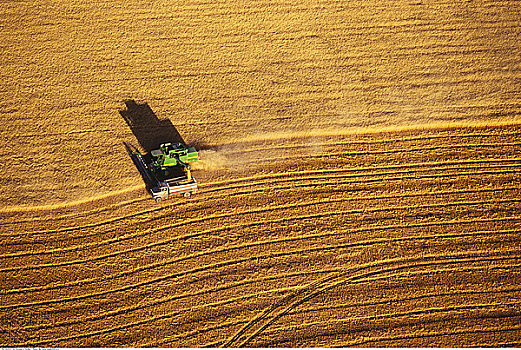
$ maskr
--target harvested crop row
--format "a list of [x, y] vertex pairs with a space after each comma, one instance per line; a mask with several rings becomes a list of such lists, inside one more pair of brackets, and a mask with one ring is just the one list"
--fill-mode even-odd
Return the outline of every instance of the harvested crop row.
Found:
[[[443, 150], [451, 148], [443, 142], [433, 148], [428, 160], [396, 162], [410, 153], [405, 152], [395, 159], [378, 158], [376, 163], [365, 165], [363, 151], [352, 154], [348, 162], [332, 160], [334, 168], [317, 168], [315, 163], [302, 162], [298, 171], [253, 174], [202, 185], [199, 195], [187, 201], [172, 200], [159, 207], [147, 208], [143, 200], [128, 202], [124, 215], [96, 220], [95, 210], [84, 216], [78, 215], [77, 226], [64, 226], [59, 216], [53, 225], [52, 219], [25, 224], [36, 229], [23, 232], [5, 232], [0, 271], [9, 287], [3, 291], [6, 302], [0, 309], [13, 320], [4, 334], [27, 334], [25, 345], [88, 344], [95, 338], [118, 339], [130, 332], [137, 335], [133, 344], [146, 344], [147, 330], [175, 322], [180, 326], [176, 335], [163, 334], [165, 340], [149, 344], [181, 345], [183, 341], [209, 343], [218, 321], [221, 333], [230, 325], [226, 338], [212, 339], [214, 344], [283, 344], [294, 341], [290, 334], [323, 327], [319, 320], [332, 312], [344, 313], [343, 307], [332, 305], [327, 308], [313, 306], [316, 299], [303, 296], [304, 301], [282, 314], [269, 312], [258, 323], [233, 337], [246, 323], [236, 323], [242, 319], [250, 320], [254, 311], [271, 310], [273, 300], [287, 300], [289, 296], [346, 267], [354, 268], [372, 261], [418, 255], [440, 256], [456, 252], [465, 255], [467, 250], [504, 253], [518, 246], [519, 215], [519, 161], [516, 147], [493, 147], [485, 159], [454, 149], [448, 158]], [[483, 279], [488, 272], [504, 269], [516, 271], [516, 265], [494, 261], [487, 269], [477, 260], [467, 261], [469, 278]], [[450, 273], [419, 271], [408, 265], [399, 275], [402, 282], [412, 283], [407, 293], [415, 289], [411, 277], [418, 273], [430, 278], [436, 277], [440, 282], [463, 271], [453, 267]], [[402, 319], [421, 311], [406, 304], [392, 310]], [[341, 301], [345, 292], [335, 292], [336, 287], [327, 293], [329, 300]], [[451, 313], [463, 314], [470, 303], [454, 304]], [[332, 338], [321, 336], [321, 344], [334, 344], [341, 330]], [[339, 317], [338, 325], [349, 321], [359, 323], [367, 319]], [[31, 325], [22, 323], [28, 314], [39, 315]], [[368, 287], [392, 275], [385, 273], [381, 280], [363, 280]], [[512, 290], [501, 298], [512, 299], [518, 292]], [[186, 327], [189, 323], [200, 330], [192, 334]], [[271, 337], [275, 330], [281, 330], [282, 338]], [[399, 296], [406, 291], [397, 287], [393, 292]], [[395, 319], [388, 313], [379, 320]], [[451, 301], [450, 297], [440, 295], [440, 300]], [[143, 302], [135, 304], [135, 298], [144, 298]], [[497, 271], [497, 280], [505, 277]], [[309, 318], [309, 322], [301, 322], [302, 317]], [[347, 143], [338, 147], [354, 147]], [[482, 143], [482, 150], [491, 143]], [[42, 229], [42, 222], [51, 228]], [[296, 330], [294, 323], [303, 325]]]

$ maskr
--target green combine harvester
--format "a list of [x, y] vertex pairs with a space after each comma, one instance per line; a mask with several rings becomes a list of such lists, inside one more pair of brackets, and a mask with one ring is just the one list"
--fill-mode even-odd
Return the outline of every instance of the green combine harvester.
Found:
[[187, 147], [181, 143], [166, 143], [160, 145], [159, 149], [150, 151], [151, 160], [146, 161], [144, 156], [138, 152], [133, 152], [133, 158], [138, 168], [146, 182], [150, 193], [157, 203], [167, 199], [172, 195], [179, 194], [188, 197], [197, 191], [197, 183], [191, 172], [190, 163], [197, 161], [199, 157], [197, 150], [193, 147]]
[[189, 168], [188, 163], [199, 160], [198, 153], [194, 147], [187, 148], [181, 143], [166, 143], [161, 145], [159, 149], [151, 151], [151, 155], [154, 159], [154, 165], [158, 168], [163, 169], [167, 167], [180, 166], [178, 165], [184, 166]]

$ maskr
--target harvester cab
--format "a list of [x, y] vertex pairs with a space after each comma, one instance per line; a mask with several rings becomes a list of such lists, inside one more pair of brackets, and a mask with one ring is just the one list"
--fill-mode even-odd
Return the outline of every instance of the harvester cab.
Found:
[[145, 162], [142, 156], [137, 151], [135, 154], [137, 161], [141, 164], [139, 168], [145, 172], [146, 177], [150, 179], [153, 184], [148, 188], [152, 196], [157, 202], [167, 199], [170, 195], [177, 194], [181, 194], [187, 198], [193, 193], [197, 192], [197, 183], [195, 179], [191, 174], [190, 163], [199, 160], [198, 151], [193, 147], [187, 147], [181, 143], [166, 143], [160, 145], [159, 149], [150, 152], [151, 158], [151, 162]]
[[188, 148], [181, 143], [164, 143], [166, 144], [161, 144], [159, 149], [151, 151], [151, 156], [153, 157], [155, 166], [163, 169], [166, 167], [178, 166], [179, 165], [187, 167], [189, 163], [199, 160], [198, 153], [194, 147], [190, 147]]

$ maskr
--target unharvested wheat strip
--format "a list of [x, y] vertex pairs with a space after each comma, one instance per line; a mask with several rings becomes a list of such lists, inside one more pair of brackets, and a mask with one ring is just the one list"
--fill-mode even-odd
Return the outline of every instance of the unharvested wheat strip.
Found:
[[[402, 198], [423, 197], [429, 195], [435, 196], [437, 195], [473, 193], [488, 193], [515, 190], [517, 188], [503, 188], [499, 189], [470, 190], [456, 191], [446, 191], [411, 193], [401, 195], [381, 196], [371, 196], [359, 198], [344, 199], [344, 198], [317, 200], [313, 201], [280, 205], [263, 208], [251, 209], [234, 213], [213, 215], [196, 219], [191, 219], [180, 223], [172, 224], [121, 237], [99, 242], [92, 242], [87, 244], [49, 250], [29, 251], [0, 255], [0, 259], [37, 255], [55, 255], [56, 253], [81, 250], [123, 241], [125, 240], [176, 227], [183, 226], [197, 222], [203, 222], [211, 219], [238, 216], [256, 213], [261, 213], [270, 212], [283, 209], [300, 208], [321, 204], [328, 204], [340, 202], [372, 200]], [[138, 246], [123, 252], [137, 251], [172, 242], [178, 240], [192, 238], [210, 233], [217, 232], [235, 227], [248, 227], [265, 223], [279, 222], [280, 218], [274, 221], [266, 220], [260, 222], [256, 221], [243, 223], [233, 226], [220, 226], [212, 229], [157, 242], [147, 245]], [[521, 201], [517, 199], [502, 199], [504, 200], [455, 202], [449, 202], [437, 204], [418, 205], [416, 209], [443, 207], [445, 206], [495, 204]], [[390, 206], [381, 208], [368, 208], [342, 211], [338, 213], [349, 214], [375, 212], [398, 210], [405, 210], [411, 208], [408, 206]], [[338, 212], [323, 212], [322, 216], [334, 215]], [[299, 216], [300, 219], [309, 216]], [[292, 220], [289, 216], [286, 220]], [[0, 269], [0, 272], [4, 272], [4, 269]], [[27, 267], [20, 267], [21, 269], [28, 268]], [[112, 257], [115, 253], [110, 254]]]
[[[222, 261], [218, 263], [211, 264], [147, 280], [110, 290], [71, 297], [49, 300], [38, 301], [8, 305], [0, 305], [0, 310], [6, 310], [24, 307], [47, 305], [71, 301], [78, 301], [100, 296], [108, 295], [113, 293], [131, 290], [170, 279], [178, 278], [200, 272], [215, 269], [237, 265], [246, 262], [255, 261], [318, 251], [326, 249], [335, 249], [333, 246], [302, 249], [265, 254], [243, 258]], [[11, 290], [9, 294], [16, 293], [22, 293], [27, 291], [44, 290], [49, 290], [68, 287], [75, 285], [83, 285], [127, 276], [142, 270], [147, 270], [147, 267], [140, 267], [140, 268], [120, 273], [115, 276], [80, 281], [59, 285], [50, 285], [39, 287]], [[426, 255], [421, 257], [411, 258], [389, 259], [349, 268], [355, 272], [359, 270], [371, 267], [376, 267], [403, 261], [427, 260], [433, 258], [447, 257], [447, 255]], [[488, 256], [499, 253], [507, 253], [512, 251], [507, 250], [501, 251], [495, 250], [487, 252]], [[482, 251], [455, 254], [454, 256], [464, 257], [473, 253], [482, 253]], [[511, 259], [516, 257], [502, 258], [493, 257], [486, 260], [489, 261]], [[466, 262], [475, 261], [475, 259], [470, 259]], [[161, 266], [166, 264], [164, 261]]]
[[[505, 77], [500, 74], [496, 74], [494, 77], [482, 78], [477, 76], [471, 77], [462, 77], [452, 80], [441, 79], [437, 80], [427, 80], [403, 83], [401, 84], [403, 87], [408, 89], [413, 88], [418, 88], [423, 89], [449, 85], [476, 84], [483, 85], [487, 83], [495, 84], [500, 82]], [[388, 80], [384, 78], [380, 80], [376, 80], [361, 87], [360, 90], [368, 92], [375, 89], [384, 89], [389, 87], [390, 85]], [[487, 49], [481, 49], [477, 49], [468, 51], [467, 54], [491, 52]], [[439, 56], [449, 56], [454, 52], [446, 52], [444, 53], [439, 53]], [[401, 55], [397, 55], [394, 57], [398, 57]], [[413, 110], [411, 106], [409, 110]], [[447, 110], [451, 110], [450, 106]], [[516, 112], [510, 112], [513, 114]]]
[[[418, 22], [389, 22], [371, 26], [371, 25], [362, 27], [355, 25], [339, 28], [332, 28], [328, 30], [328, 37], [341, 37], [347, 30], [354, 35], [372, 35], [380, 33], [384, 29], [395, 34], [411, 32], [411, 27], [414, 27], [414, 33], [420, 33], [426, 32], [431, 34], [433, 31], [442, 32], [452, 32], [458, 30], [476, 30], [491, 29], [495, 28], [494, 22], [490, 22], [491, 26], [470, 27], [468, 26], [463, 27], [462, 22], [457, 25], [451, 21], [434, 25], [433, 24]], [[172, 40], [172, 38], [183, 41], [189, 40], [192, 46], [207, 45], [208, 40], [212, 40], [229, 44], [243, 42], [239, 40], [233, 40], [237, 35], [233, 33], [228, 34], [224, 33], [217, 34], [210, 33], [202, 35], [178, 35], [165, 40]], [[478, 53], [493, 50], [492, 48], [483, 48], [479, 50], [470, 50], [469, 47], [482, 47], [480, 43], [472, 45], [469, 43], [466, 45], [448, 45], [442, 44], [435, 46], [439, 49], [435, 53], [460, 54], [464, 47], [466, 53]], [[295, 29], [277, 33], [270, 33], [281, 37], [273, 40], [296, 40], [309, 37], [307, 30], [303, 29]], [[395, 50], [404, 51], [403, 55], [408, 57], [412, 55], [423, 54], [432, 54], [432, 52], [423, 50], [417, 53], [415, 49], [424, 49], [425, 45], [413, 45], [415, 46], [397, 47]], [[263, 11], [253, 10], [255, 11], [242, 11], [226, 12], [230, 16], [262, 14]], [[374, 53], [360, 54], [352, 54], [347, 57], [362, 59], [360, 58], [382, 57]], [[505, 21], [504, 29], [514, 29], [518, 28], [518, 21]], [[200, 13], [201, 16], [216, 18], [213, 16], [223, 16], [223, 13], [216, 13], [212, 16], [205, 13]], [[181, 12], [178, 18], [187, 20], [192, 15], [185, 15]], [[346, 56], [339, 53], [339, 57], [334, 59], [341, 59]], [[460, 48], [460, 50], [448, 50], [448, 49]], [[320, 58], [320, 62], [327, 59]], [[411, 54], [409, 51], [415, 51]], [[286, 63], [286, 60], [281, 61]], [[271, 3], [269, 6], [273, 7]]]
[[[427, 22], [415, 20], [407, 21], [391, 21], [379, 22], [374, 24], [360, 25], [356, 23], [351, 24], [337, 28], [331, 29], [331, 36], [342, 36], [346, 31], [353, 34], [360, 34], [369, 35], [381, 33], [382, 30], [395, 34], [400, 33], [407, 33], [411, 32], [418, 33], [429, 32], [427, 33], [438, 32], [444, 32], [465, 31], [467, 30], [474, 31], [482, 29], [492, 29], [497, 28], [497, 22], [489, 21], [484, 22], [482, 27], [469, 26], [467, 22], [462, 21], [454, 22], [454, 20], [442, 20], [438, 23]], [[505, 19], [501, 23], [503, 28], [516, 28], [518, 21]], [[468, 47], [467, 45], [460, 45], [458, 46], [443, 42], [437, 47], [441, 48]], [[406, 47], [402, 47], [402, 51], [410, 51], [417, 47], [423, 48], [420, 42], [416, 45], [410, 45]], [[402, 2], [399, 6], [403, 9]], [[376, 10], [375, 6], [370, 9]]]
[[401, 154], [399, 153], [408, 154], [414, 152], [421, 152], [458, 149], [469, 150], [476, 148], [489, 148], [493, 149], [509, 147], [517, 147], [521, 146], [521, 143], [501, 143], [495, 144], [489, 143], [491, 144], [460, 144], [446, 145], [422, 147], [414, 147], [397, 149], [375, 150], [352, 151], [340, 152], [325, 152], [321, 154], [301, 154], [297, 156], [292, 156], [282, 155], [279, 157], [263, 158], [259, 161], [254, 161], [254, 160], [245, 162], [244, 164], [270, 163], [274, 163], [278, 160], [282, 160], [286, 162], [290, 160], [297, 160], [328, 157], [338, 157], [340, 158], [348, 156], [362, 156], [388, 154]]
[[[105, 129], [98, 128], [94, 129], [87, 129], [75, 130], [71, 130], [60, 132], [49, 132], [44, 135], [47, 137], [51, 137], [64, 135], [68, 136], [69, 135], [79, 134], [100, 133], [112, 133], [115, 131], [112, 129]], [[6, 137], [7, 138], [41, 138], [41, 133], [20, 133], [20, 134], [5, 136], [0, 136], [0, 138]], [[103, 110], [99, 110], [100, 113]]]
[[[220, 150], [226, 154], [240, 154], [254, 152], [292, 149], [320, 147], [346, 146], [355, 145], [363, 145], [394, 144], [402, 142], [421, 141], [444, 140], [470, 138], [506, 137], [521, 136], [521, 132], [510, 132], [508, 133], [485, 133], [481, 134], [477, 133], [461, 134], [431, 135], [396, 138], [388, 138], [361, 140], [347, 140], [340, 142], [318, 142], [298, 144], [292, 143], [288, 145], [268, 145], [261, 147], [246, 147], [236, 151], [232, 151]], [[313, 139], [313, 137], [305, 137], [303, 136], [299, 138], [306, 138]], [[219, 149], [218, 145], [215, 146]]]
[[[94, 336], [138, 326], [160, 320], [173, 318], [181, 314], [186, 311], [192, 311], [193, 307], [180, 310], [174, 312], [123, 325], [111, 328], [88, 333], [60, 338], [47, 341], [29, 342], [16, 345], [19, 346], [32, 346], [50, 344], [55, 341], [65, 341]], [[259, 293], [263, 294], [275, 292], [290, 292], [294, 290], [298, 291], [307, 289], [303, 286], [295, 286], [284, 288], [265, 291], [250, 295], [249, 297], [256, 297]], [[504, 268], [510, 266], [501, 265], [493, 266], [477, 267], [468, 267], [463, 269], [471, 271], [480, 270], [487, 270], [497, 268]], [[227, 300], [201, 306], [197, 306], [197, 308], [201, 308], [222, 305], [242, 299], [240, 297]], [[372, 272], [369, 275], [376, 275], [376, 277], [372, 277], [371, 280], [380, 279], [386, 279], [390, 277], [389, 275], [379, 276], [380, 271]], [[363, 277], [358, 279], [354, 279], [353, 284], [367, 282]], [[438, 269], [437, 272], [442, 271], [446, 272], [451, 271], [460, 271], [454, 268], [448, 269]], [[416, 271], [416, 274], [429, 274], [433, 271]], [[311, 282], [310, 286], [320, 286], [321, 282]], [[410, 275], [410, 272], [404, 272], [402, 273], [397, 273], [394, 275]], [[433, 265], [430, 263], [417, 264], [420, 266]], [[441, 265], [444, 263], [436, 260], [435, 265]], [[332, 277], [328, 277], [319, 281], [328, 281]], [[338, 268], [336, 271], [345, 271], [345, 269]], [[197, 330], [197, 333], [203, 332], [206, 330]], [[521, 265], [511, 265], [518, 267]], [[510, 258], [504, 258], [508, 260]]]
[[370, 343], [403, 340], [407, 341], [415, 339], [449, 336], [469, 334], [490, 333], [509, 332], [513, 332], [521, 330], [521, 325], [519, 326], [513, 326], [501, 328], [496, 328], [492, 327], [486, 328], [461, 330], [440, 332], [415, 333], [397, 336], [383, 337], [377, 337], [363, 338], [363, 340], [354, 341], [354, 342], [345, 343], [342, 345], [335, 347], [355, 347]]
[[315, 137], [334, 137], [357, 136], [391, 134], [396, 134], [402, 132], [426, 132], [430, 131], [435, 132], [449, 132], [453, 130], [464, 129], [466, 130], [471, 129], [482, 128], [488, 130], [491, 128], [501, 130], [520, 127], [521, 123], [513, 121], [503, 122], [497, 122], [493, 121], [485, 122], [479, 122], [473, 121], [465, 123], [461, 122], [450, 123], [436, 122], [428, 124], [418, 124], [411, 126], [386, 126], [359, 128], [349, 128], [333, 130], [307, 131], [302, 131], [283, 133], [265, 133], [260, 136], [248, 136], [242, 139], [234, 139], [234, 141], [226, 144], [245, 144], [259, 142], [274, 141], [279, 142], [283, 139], [293, 139]]

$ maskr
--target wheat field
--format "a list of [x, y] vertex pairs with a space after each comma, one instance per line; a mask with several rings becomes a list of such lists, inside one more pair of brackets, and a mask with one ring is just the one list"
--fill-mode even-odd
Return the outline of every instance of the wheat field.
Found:
[[[0, 346], [23, 347], [493, 347], [521, 345], [521, 154], [521, 43], [521, 6], [518, 1], [336, 0], [271, 1], [51, 1], [3, 2], [0, 37], [0, 166]], [[201, 160], [193, 165], [200, 191], [191, 198], [174, 198], [155, 204], [127, 152], [127, 144], [142, 150], [173, 131], [200, 150]], [[130, 125], [124, 116], [142, 117], [142, 124]]]

